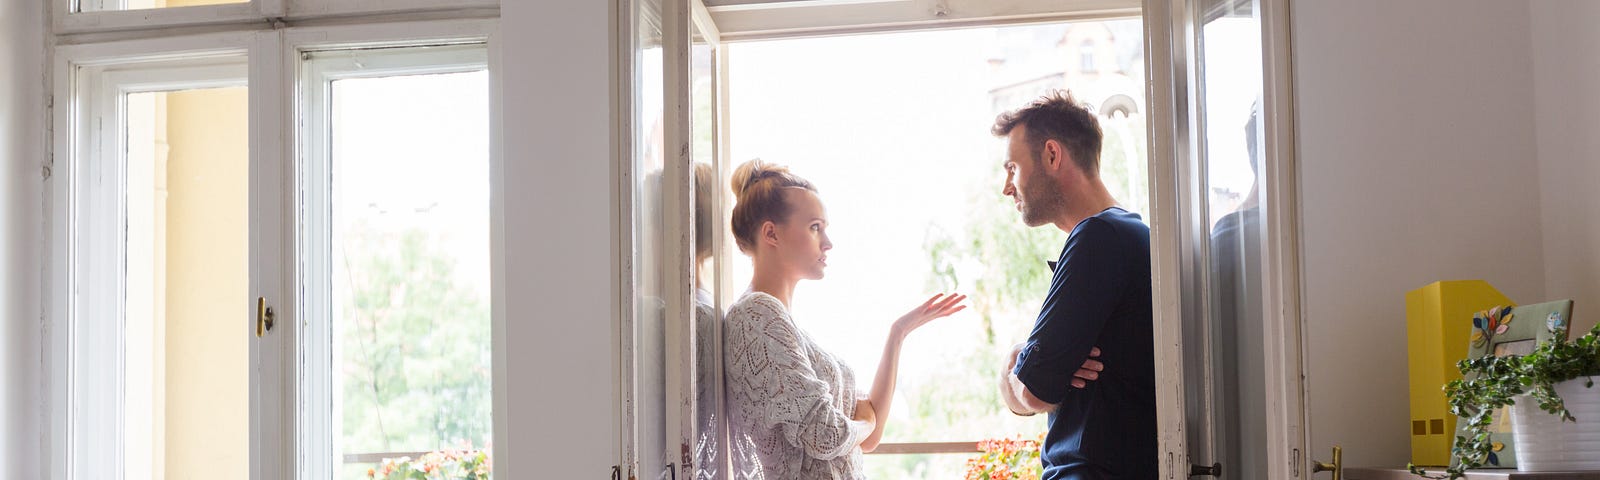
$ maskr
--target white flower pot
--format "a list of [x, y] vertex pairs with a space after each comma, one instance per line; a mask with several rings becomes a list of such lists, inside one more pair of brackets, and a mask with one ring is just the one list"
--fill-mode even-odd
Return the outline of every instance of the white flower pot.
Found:
[[1565, 402], [1567, 408], [1577, 422], [1562, 422], [1558, 416], [1547, 413], [1539, 408], [1536, 400], [1529, 396], [1520, 397], [1510, 409], [1513, 433], [1517, 451], [1517, 470], [1522, 471], [1567, 471], [1600, 470], [1600, 377], [1593, 388], [1586, 388], [1587, 379], [1580, 378], [1555, 384], [1554, 390]]

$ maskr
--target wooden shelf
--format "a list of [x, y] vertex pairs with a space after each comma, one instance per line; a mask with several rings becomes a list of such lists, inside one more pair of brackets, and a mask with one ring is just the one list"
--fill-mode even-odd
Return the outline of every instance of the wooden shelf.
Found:
[[[1572, 472], [1520, 472], [1513, 469], [1468, 470], [1465, 480], [1600, 480], [1600, 471]], [[1413, 475], [1403, 468], [1345, 468], [1344, 473], [1344, 478], [1350, 480], [1421, 480], [1420, 477]], [[1429, 469], [1430, 474], [1438, 472], [1438, 469]]]

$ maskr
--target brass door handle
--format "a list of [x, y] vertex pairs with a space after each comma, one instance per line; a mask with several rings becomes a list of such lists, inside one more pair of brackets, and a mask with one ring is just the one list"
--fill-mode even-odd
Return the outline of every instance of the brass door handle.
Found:
[[1313, 468], [1312, 473], [1327, 471], [1332, 472], [1332, 480], [1343, 480], [1342, 475], [1342, 448], [1338, 446], [1334, 446], [1332, 451], [1333, 455], [1333, 459], [1331, 464], [1313, 460], [1312, 463]]
[[263, 337], [274, 326], [275, 322], [274, 313], [271, 307], [268, 307], [264, 297], [258, 297], [257, 310], [256, 336], [259, 338]]

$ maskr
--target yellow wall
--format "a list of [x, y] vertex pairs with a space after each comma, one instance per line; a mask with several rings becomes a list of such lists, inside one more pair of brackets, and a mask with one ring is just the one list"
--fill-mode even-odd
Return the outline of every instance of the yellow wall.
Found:
[[171, 151], [167, 160], [165, 336], [165, 429], [164, 470], [168, 479], [248, 478], [249, 453], [248, 342], [252, 341], [251, 301], [248, 297], [248, 191], [247, 96], [245, 87], [170, 93], [167, 97], [167, 141]]

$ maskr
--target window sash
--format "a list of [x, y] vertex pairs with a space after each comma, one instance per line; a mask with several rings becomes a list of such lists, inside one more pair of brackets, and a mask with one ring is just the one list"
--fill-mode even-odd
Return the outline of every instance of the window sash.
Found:
[[[118, 212], [120, 192], [97, 192], [88, 174], [111, 160], [86, 161], [118, 150], [120, 126], [99, 123], [101, 118], [121, 119], [110, 113], [123, 93], [249, 85], [250, 294], [266, 297], [277, 315], [277, 327], [263, 338], [251, 339], [250, 404], [238, 406], [242, 414], [250, 415], [251, 478], [292, 478], [307, 444], [294, 433], [307, 431], [299, 421], [298, 345], [303, 341], [297, 320], [299, 288], [292, 286], [304, 265], [283, 260], [295, 257], [294, 234], [296, 151], [288, 142], [295, 136], [295, 97], [301, 53], [314, 50], [479, 43], [474, 59], [432, 66], [435, 72], [466, 67], [489, 70], [491, 195], [490, 200], [491, 256], [503, 259], [504, 246], [493, 233], [503, 231], [500, 146], [498, 57], [496, 12], [473, 12], [464, 19], [394, 22], [408, 15], [376, 17], [386, 22], [261, 30], [257, 24], [219, 33], [175, 36], [162, 27], [203, 12], [240, 7], [233, 5], [130, 12], [92, 12], [74, 15], [79, 21], [147, 15], [154, 20], [140, 26], [150, 38], [90, 36], [58, 33], [52, 54], [51, 149], [46, 171], [45, 371], [48, 436], [44, 445], [46, 479], [120, 478], [121, 433], [106, 431], [104, 425], [121, 425], [115, 417], [82, 417], [84, 409], [117, 413], [121, 396], [102, 394], [105, 388], [84, 388], [91, 379], [80, 366], [84, 355], [117, 356], [115, 345], [87, 344], [84, 336], [100, 328], [81, 319], [120, 315], [121, 276], [91, 270], [120, 262], [88, 262], [121, 252], [119, 235], [88, 235], [85, 226], [108, 220], [84, 212]], [[503, 266], [491, 261], [492, 328], [504, 331]], [[493, 352], [504, 351], [502, 335], [493, 335]], [[503, 400], [496, 400], [496, 423], [503, 423]], [[495, 383], [504, 383], [502, 367], [496, 360]], [[99, 25], [92, 30], [103, 33], [119, 27]], [[496, 399], [503, 398], [503, 389], [495, 388]], [[258, 0], [254, 5], [270, 4], [276, 0]], [[118, 229], [98, 225], [94, 231]]]
[[[214, 35], [186, 45], [210, 45], [205, 51], [163, 49], [178, 45], [171, 42], [144, 42], [142, 54], [131, 54], [128, 47], [65, 47], [58, 50], [54, 67], [56, 95], [76, 100], [62, 103], [54, 117], [53, 158], [46, 187], [50, 193], [47, 253], [45, 372], [50, 431], [61, 433], [50, 437], [44, 448], [51, 478], [65, 478], [69, 471], [78, 478], [119, 478], [126, 459], [122, 445], [127, 416], [124, 396], [125, 301], [129, 286], [123, 266], [127, 264], [127, 186], [124, 182], [127, 168], [126, 99], [127, 94], [248, 85], [246, 38], [235, 35]], [[255, 362], [261, 346], [251, 342], [251, 358]], [[262, 372], [251, 369], [252, 385]]]
[[300, 62], [298, 114], [301, 126], [295, 131], [298, 169], [296, 194], [300, 208], [296, 238], [298, 309], [304, 317], [297, 371], [297, 438], [300, 463], [298, 478], [332, 478], [344, 462], [344, 456], [335, 457], [341, 427], [334, 402], [340, 396], [334, 383], [340, 366], [335, 363], [336, 339], [332, 328], [333, 294], [330, 275], [332, 271], [332, 213], [331, 102], [332, 83], [337, 80], [482, 71], [490, 69], [486, 34], [480, 34], [475, 42], [432, 48], [405, 48], [396, 45], [412, 44], [422, 46], [469, 41], [449, 34], [443, 38], [369, 39], [364, 42], [300, 42], [325, 36], [309, 32], [293, 35], [289, 49]]

